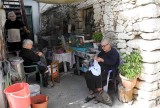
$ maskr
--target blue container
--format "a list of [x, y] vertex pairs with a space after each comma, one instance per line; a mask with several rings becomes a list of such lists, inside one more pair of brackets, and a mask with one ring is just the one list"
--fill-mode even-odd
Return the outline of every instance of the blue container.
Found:
[[84, 48], [72, 47], [71, 46], [72, 50], [84, 52], [86, 52], [89, 48], [90, 47]]

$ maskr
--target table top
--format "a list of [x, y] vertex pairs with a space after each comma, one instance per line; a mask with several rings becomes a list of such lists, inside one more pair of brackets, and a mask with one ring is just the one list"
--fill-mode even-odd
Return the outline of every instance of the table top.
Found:
[[64, 53], [58, 54], [54, 53], [54, 57], [53, 55], [54, 59], [54, 60], [58, 60], [60, 62], [69, 62], [70, 63], [70, 67], [73, 67], [74, 62], [75, 64], [75, 59], [73, 53], [71, 52], [66, 52], [68, 53]]

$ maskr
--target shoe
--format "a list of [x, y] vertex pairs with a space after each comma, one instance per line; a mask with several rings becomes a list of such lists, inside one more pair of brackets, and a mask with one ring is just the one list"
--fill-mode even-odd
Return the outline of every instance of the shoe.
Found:
[[50, 88], [54, 87], [54, 85], [47, 85], [46, 88]]
[[85, 99], [85, 102], [83, 103], [86, 103], [94, 99], [95, 97], [96, 96], [89, 97], [88, 95]]

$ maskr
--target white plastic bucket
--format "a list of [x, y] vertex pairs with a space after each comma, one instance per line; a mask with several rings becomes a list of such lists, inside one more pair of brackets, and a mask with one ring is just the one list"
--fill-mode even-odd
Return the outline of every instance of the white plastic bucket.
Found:
[[34, 96], [40, 94], [40, 85], [36, 84], [31, 84], [33, 85], [29, 85], [30, 92], [30, 96]]

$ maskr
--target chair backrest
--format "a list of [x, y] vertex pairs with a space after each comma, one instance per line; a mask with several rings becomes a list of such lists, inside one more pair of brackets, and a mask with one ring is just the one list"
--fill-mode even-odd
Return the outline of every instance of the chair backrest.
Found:
[[45, 56], [46, 56], [47, 48], [43, 48], [42, 51]]
[[55, 61], [51, 63], [51, 73], [53, 73], [53, 69], [56, 68], [56, 71], [59, 72], [59, 61]]

